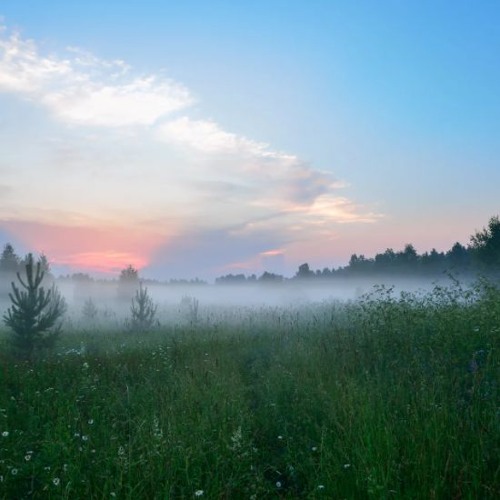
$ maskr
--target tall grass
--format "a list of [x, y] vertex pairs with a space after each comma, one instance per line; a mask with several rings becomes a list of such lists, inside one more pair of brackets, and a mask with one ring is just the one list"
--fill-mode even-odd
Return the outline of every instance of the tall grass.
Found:
[[308, 305], [290, 311], [273, 308], [240, 312], [239, 318], [201, 320], [194, 324], [167, 327], [139, 336], [124, 332], [77, 332], [66, 336], [58, 352], [36, 362], [21, 362], [2, 354], [0, 373], [0, 495], [4, 498], [256, 498], [497, 498], [500, 494], [500, 437], [499, 380], [500, 292], [493, 286], [481, 282], [474, 289], [436, 288], [432, 294], [395, 296], [390, 289], [380, 287], [357, 302]]

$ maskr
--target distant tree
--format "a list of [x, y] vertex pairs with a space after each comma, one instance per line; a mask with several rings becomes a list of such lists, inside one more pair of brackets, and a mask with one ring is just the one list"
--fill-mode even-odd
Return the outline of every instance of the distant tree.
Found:
[[452, 269], [466, 270], [469, 268], [470, 264], [471, 257], [470, 252], [467, 248], [458, 242], [456, 242], [450, 250], [446, 254], [446, 258], [449, 265]]
[[283, 281], [283, 276], [265, 271], [258, 279], [259, 282], [270, 283], [279, 283]]
[[131, 316], [130, 327], [132, 331], [143, 332], [151, 329], [154, 324], [157, 310], [157, 306], [153, 301], [149, 294], [147, 289], [141, 283], [139, 288], [136, 292], [135, 296], [132, 300], [131, 309]]
[[370, 272], [374, 268], [374, 263], [373, 259], [368, 259], [363, 255], [358, 256], [357, 254], [353, 254], [350, 259], [348, 266], [349, 273], [362, 274], [366, 274]]
[[404, 272], [413, 271], [417, 271], [418, 254], [412, 244], [406, 244], [403, 251], [396, 253], [396, 262], [399, 271], [406, 271]]
[[19, 289], [13, 281], [11, 284], [13, 292], [9, 294], [12, 304], [3, 317], [5, 324], [14, 331], [13, 344], [18, 353], [27, 358], [31, 359], [36, 349], [52, 347], [59, 336], [61, 328], [60, 319], [66, 311], [66, 303], [54, 285], [48, 291], [41, 285], [45, 275], [42, 269], [42, 263], [39, 259], [36, 263], [31, 253], [25, 258], [25, 278], [23, 279], [18, 271], [17, 278], [21, 286]]
[[334, 273], [332, 268], [332, 270], [331, 270], [327, 267], [323, 268], [323, 269], [321, 274], [323, 278], [328, 278], [332, 277]]
[[394, 270], [395, 266], [396, 258], [396, 254], [392, 248], [387, 248], [384, 253], [380, 254], [376, 254], [375, 259], [375, 268], [377, 272], [385, 272], [389, 271]]
[[476, 260], [482, 267], [499, 270], [500, 266], [500, 220], [498, 216], [493, 216], [489, 221], [487, 227], [471, 236], [471, 249]]
[[183, 296], [180, 303], [181, 309], [184, 314], [187, 318], [191, 326], [196, 325], [199, 321], [199, 301], [197, 298], [189, 296]]
[[96, 320], [98, 314], [98, 310], [92, 299], [90, 297], [85, 300], [82, 310], [82, 315], [85, 320], [88, 321], [92, 322]]
[[314, 272], [310, 270], [309, 263], [305, 263], [300, 265], [297, 272], [295, 276], [298, 279], [306, 279], [310, 278], [314, 276]]
[[439, 252], [434, 248], [430, 252], [426, 252], [419, 257], [420, 264], [420, 268], [423, 274], [430, 275], [437, 275], [442, 272], [446, 269], [446, 258], [445, 253]]
[[73, 273], [70, 277], [71, 280], [76, 283], [91, 283], [94, 281], [92, 277], [88, 274], [79, 272], [81, 273]]
[[131, 265], [130, 265], [124, 269], [120, 272], [118, 288], [118, 292], [119, 298], [125, 300], [129, 300], [133, 297], [135, 292], [139, 286], [139, 278], [138, 271]]
[[14, 250], [13, 246], [8, 242], [4, 247], [4, 248], [0, 257], [0, 272], [4, 273], [13, 274], [17, 273], [20, 269], [21, 260]]
[[215, 283], [218, 284], [234, 284], [245, 283], [246, 281], [246, 276], [243, 274], [230, 274], [216, 278]]

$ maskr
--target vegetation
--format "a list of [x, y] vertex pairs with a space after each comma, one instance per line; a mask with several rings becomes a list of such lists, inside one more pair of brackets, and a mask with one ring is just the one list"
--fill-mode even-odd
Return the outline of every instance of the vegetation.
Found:
[[121, 271], [118, 282], [118, 295], [120, 299], [128, 301], [132, 299], [140, 283], [139, 279], [138, 270], [131, 265]]
[[140, 284], [139, 288], [136, 292], [135, 296], [132, 300], [130, 311], [131, 312], [130, 329], [134, 332], [142, 333], [151, 329], [155, 323], [157, 308], [149, 294], [147, 289]]
[[[313, 271], [307, 263], [301, 264], [292, 280], [331, 280], [341, 278], [362, 277], [376, 280], [382, 277], [423, 277], [427, 279], [436, 279], [444, 273], [451, 272], [472, 280], [479, 274], [500, 277], [500, 218], [496, 216], [490, 219], [487, 227], [471, 236], [471, 243], [467, 248], [457, 241], [448, 252], [439, 252], [435, 249], [419, 255], [412, 244], [407, 244], [402, 251], [395, 251], [390, 248], [372, 258], [368, 258], [363, 255], [353, 254], [347, 266]], [[256, 275], [252, 275], [248, 277], [242, 274], [230, 274], [217, 278], [216, 283], [223, 284], [231, 284], [252, 283], [257, 281]], [[265, 273], [257, 280], [262, 281], [269, 281], [269, 273]], [[283, 276], [272, 275], [274, 283], [283, 280]]]
[[5, 324], [14, 332], [13, 345], [17, 352], [22, 356], [31, 359], [36, 350], [53, 346], [60, 332], [61, 326], [58, 322], [66, 309], [65, 301], [54, 286], [49, 291], [41, 286], [45, 273], [43, 269], [44, 261], [40, 260], [35, 264], [33, 256], [29, 254], [26, 259], [25, 268], [26, 279], [23, 279], [18, 271], [17, 277], [22, 289], [12, 282], [12, 293], [9, 294], [12, 304], [5, 314], [4, 319]]
[[394, 294], [390, 288], [379, 287], [356, 302], [307, 304], [288, 309], [272, 308], [209, 311], [199, 308], [197, 324], [164, 326], [147, 336], [124, 336], [123, 332], [67, 332], [55, 353], [33, 363], [13, 361], [0, 349], [0, 495], [4, 498], [332, 498], [470, 498], [493, 499], [500, 495], [500, 470], [499, 379], [500, 289], [484, 280], [472, 288], [462, 288], [459, 283], [437, 288], [430, 294]]
[[[453, 268], [470, 280], [479, 273], [489, 276], [466, 286], [452, 277], [450, 286], [436, 285], [431, 293], [400, 293], [381, 284], [355, 301], [294, 304], [289, 307], [203, 307], [195, 297], [185, 296], [176, 311], [155, 305], [132, 265], [124, 269], [109, 294], [117, 307], [132, 300], [128, 324], [118, 319], [114, 311], [91, 300], [95, 280], [86, 275], [74, 275], [78, 320], [68, 321], [57, 345], [65, 303], [55, 288], [46, 289], [49, 264], [43, 256], [35, 263], [32, 254], [21, 260], [8, 244], [0, 257], [0, 284], [17, 273], [19, 284], [11, 283], [11, 305], [4, 315], [6, 330], [0, 330], [0, 498], [279, 498], [396, 498], [413, 499], [468, 498], [495, 499], [500, 497], [500, 441], [499, 386], [500, 290], [498, 286], [500, 221], [494, 216], [486, 228], [472, 236], [470, 247], [456, 243], [449, 252], [418, 254], [411, 244], [400, 253], [389, 249], [371, 259], [354, 255], [346, 268], [317, 271], [302, 263], [293, 281], [356, 276], [434, 275]], [[261, 276], [227, 275], [219, 283], [287, 283], [283, 277], [267, 272]], [[14, 342], [21, 359], [7, 348]], [[148, 335], [124, 334], [147, 331]]]

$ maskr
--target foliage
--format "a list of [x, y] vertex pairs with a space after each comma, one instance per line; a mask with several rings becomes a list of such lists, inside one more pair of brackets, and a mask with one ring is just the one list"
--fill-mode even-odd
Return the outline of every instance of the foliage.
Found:
[[0, 273], [7, 273], [14, 274], [18, 272], [20, 268], [20, 257], [16, 254], [12, 245], [8, 243], [5, 246], [0, 257]]
[[41, 267], [43, 263], [39, 260], [35, 263], [32, 254], [28, 254], [25, 260], [25, 280], [18, 271], [17, 276], [21, 289], [12, 281], [12, 291], [9, 295], [12, 304], [3, 317], [5, 324], [11, 328], [14, 333], [13, 344], [16, 350], [23, 356], [31, 359], [36, 349], [53, 346], [59, 335], [61, 327], [59, 321], [66, 310], [65, 301], [54, 286], [48, 290], [41, 286], [45, 274]]
[[121, 270], [118, 283], [118, 295], [119, 299], [124, 300], [129, 300], [133, 297], [136, 290], [139, 284], [139, 279], [138, 270], [131, 265], [130, 265], [122, 270]]
[[0, 353], [1, 366], [8, 366], [0, 380], [0, 431], [2, 494], [6, 498], [48, 497], [81, 498], [393, 498], [409, 499], [440, 498], [497, 499], [500, 492], [500, 428], [498, 424], [500, 290], [485, 281], [469, 289], [456, 284], [436, 288], [430, 295], [396, 294], [391, 288], [379, 287], [358, 302], [311, 304], [292, 309], [270, 308], [240, 310], [239, 322], [200, 322], [197, 327], [157, 329], [148, 336], [129, 336], [125, 345], [122, 333], [94, 332], [99, 341], [92, 353], [79, 347], [86, 338], [77, 334], [64, 336], [65, 344], [79, 349], [38, 364], [12, 363]]
[[475, 256], [481, 265], [485, 267], [494, 267], [498, 270], [500, 270], [500, 218], [497, 216], [490, 218], [487, 228], [477, 232], [471, 237], [471, 246]]
[[199, 322], [199, 301], [197, 298], [189, 296], [183, 296], [181, 300], [181, 308], [183, 311], [189, 322], [189, 324], [194, 325]]
[[155, 323], [155, 319], [157, 310], [157, 306], [153, 301], [146, 287], [143, 288], [141, 283], [139, 288], [136, 292], [135, 296], [132, 300], [131, 308], [130, 309], [131, 313], [130, 328], [134, 331], [143, 332], [151, 329]]
[[85, 320], [93, 322], [96, 320], [98, 314], [98, 310], [93, 300], [90, 297], [85, 300], [82, 310], [82, 315]]

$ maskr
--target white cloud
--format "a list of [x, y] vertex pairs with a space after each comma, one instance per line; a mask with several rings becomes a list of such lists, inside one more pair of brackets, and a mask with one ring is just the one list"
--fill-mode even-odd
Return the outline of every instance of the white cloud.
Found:
[[0, 90], [34, 95], [43, 91], [44, 87], [55, 81], [68, 78], [73, 73], [69, 61], [39, 56], [34, 42], [22, 40], [18, 34], [13, 34], [8, 38], [0, 38]]
[[[320, 234], [331, 232], [337, 223], [374, 221], [379, 216], [337, 193], [342, 186], [330, 172], [314, 168], [296, 156], [275, 150], [270, 145], [226, 130], [214, 120], [191, 118], [186, 110], [181, 117], [172, 119], [170, 113], [189, 107], [194, 102], [191, 92], [179, 83], [155, 76], [139, 76], [123, 61], [104, 61], [81, 49], [70, 48], [66, 58], [41, 54], [36, 44], [15, 34], [7, 36], [0, 30], [0, 91], [16, 94], [46, 109], [62, 123], [72, 125], [56, 132], [55, 140], [38, 139], [38, 127], [16, 137], [16, 145], [6, 137], [0, 137], [0, 146], [11, 153], [12, 171], [0, 187], [0, 203], [3, 213], [13, 219], [52, 223], [63, 220], [72, 225], [126, 225], [144, 230], [147, 225], [176, 237], [180, 244], [194, 228], [199, 236], [192, 248], [212, 248], [216, 265], [257, 256], [271, 248], [285, 248], [297, 241], [313, 240]], [[107, 134], [101, 130], [128, 127], [119, 134]], [[77, 131], [74, 125], [97, 128], [92, 130]], [[179, 258], [187, 259], [183, 245]], [[221, 251], [225, 244], [232, 247], [225, 253]]]
[[0, 31], [0, 90], [23, 95], [45, 106], [61, 121], [83, 125], [115, 127], [142, 125], [150, 125], [163, 116], [191, 105], [195, 101], [186, 88], [171, 80], [158, 78], [154, 76], [138, 77], [128, 76], [129, 68], [123, 61], [106, 62], [95, 57], [88, 53], [71, 49], [72, 58], [61, 59], [54, 56], [41, 56], [36, 45], [32, 40], [24, 40], [17, 34], [1, 37]]
[[124, 85], [107, 85], [90, 82], [81, 86], [73, 86], [58, 92], [50, 92], [43, 96], [42, 101], [47, 106], [62, 120], [84, 125], [107, 126], [114, 127], [140, 125], [150, 125], [163, 116], [184, 107], [190, 103], [189, 93], [179, 85], [167, 82], [156, 82], [154, 77], [136, 79]]
[[227, 132], [221, 129], [218, 124], [210, 120], [192, 120], [186, 116], [165, 123], [158, 127], [158, 138], [172, 144], [178, 145], [204, 153], [215, 154], [220, 154], [265, 155], [267, 144], [253, 141], [233, 133]]

